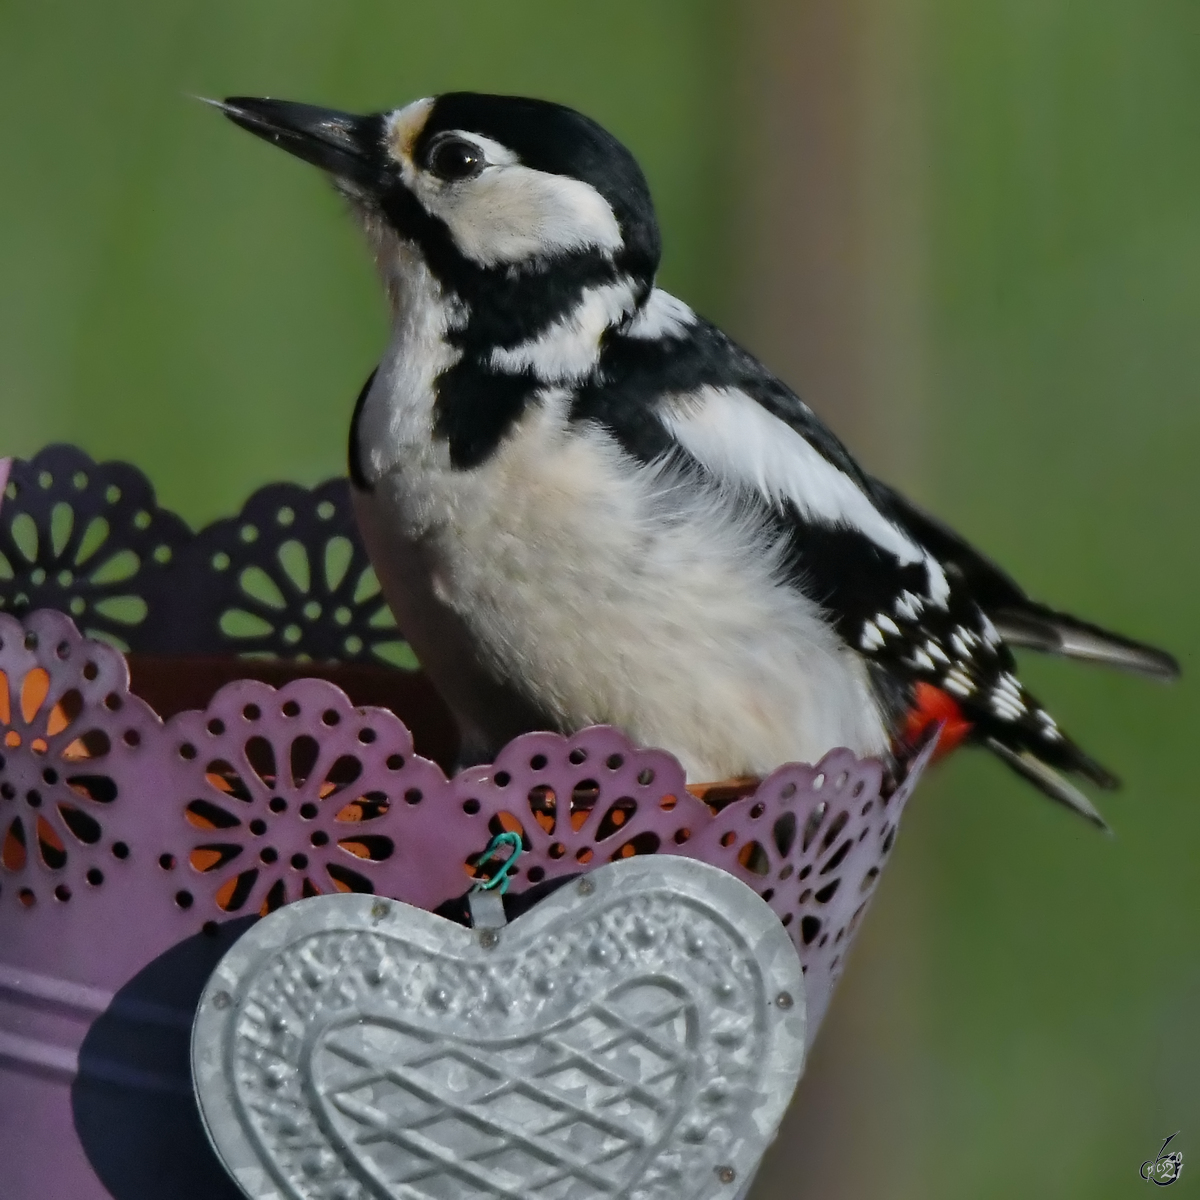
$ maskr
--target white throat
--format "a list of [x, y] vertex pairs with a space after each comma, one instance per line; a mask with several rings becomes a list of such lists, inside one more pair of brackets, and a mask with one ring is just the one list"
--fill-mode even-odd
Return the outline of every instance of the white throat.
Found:
[[376, 244], [377, 263], [386, 286], [392, 311], [392, 334], [360, 413], [357, 430], [359, 459], [365, 478], [372, 484], [415, 454], [431, 462], [446, 453], [433, 434], [436, 379], [457, 362], [462, 353], [448, 341], [448, 333], [463, 326], [466, 315], [461, 303], [447, 295], [428, 267], [418, 248], [386, 229], [379, 234], [368, 226], [368, 233]]

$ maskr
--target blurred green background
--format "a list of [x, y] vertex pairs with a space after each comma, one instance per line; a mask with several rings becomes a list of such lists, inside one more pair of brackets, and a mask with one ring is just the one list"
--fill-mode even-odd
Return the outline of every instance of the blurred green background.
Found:
[[1189, 756], [1200, 717], [1196, 685], [1200, 413], [1200, 9], [1192, 0], [978, 0], [969, 6], [944, 0], [604, 0], [574, 7], [546, 0], [399, 2], [0, 0], [0, 408], [5, 452], [28, 455], [50, 440], [74, 440], [98, 458], [124, 457], [149, 470], [165, 503], [196, 523], [231, 511], [255, 485], [281, 477], [311, 483], [342, 470], [348, 412], [385, 339], [385, 317], [366, 252], [318, 173], [269, 150], [186, 97], [250, 92], [371, 110], [451, 87], [524, 92], [567, 101], [605, 122], [639, 154], [657, 195], [667, 248], [662, 280], [773, 363], [878, 471], [957, 524], [1046, 600], [1172, 648], [1190, 674], [1170, 689], [1073, 665], [1027, 661], [1025, 674], [1071, 730], [1128, 781], [1104, 806], [1118, 836], [1108, 841], [1046, 803], [989, 760], [964, 754], [943, 767], [918, 795], [787, 1124], [753, 1194], [757, 1197], [1123, 1197], [1145, 1188], [1137, 1169], [1175, 1129], [1187, 1165], [1175, 1196], [1200, 1188], [1200, 810]]

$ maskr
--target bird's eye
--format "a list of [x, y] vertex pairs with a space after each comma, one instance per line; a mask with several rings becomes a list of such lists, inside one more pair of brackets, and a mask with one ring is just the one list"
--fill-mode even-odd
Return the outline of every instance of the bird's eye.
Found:
[[429, 155], [428, 165], [431, 172], [444, 180], [451, 181], [466, 179], [478, 175], [485, 165], [485, 159], [480, 149], [472, 143], [459, 138], [447, 138], [435, 144]]

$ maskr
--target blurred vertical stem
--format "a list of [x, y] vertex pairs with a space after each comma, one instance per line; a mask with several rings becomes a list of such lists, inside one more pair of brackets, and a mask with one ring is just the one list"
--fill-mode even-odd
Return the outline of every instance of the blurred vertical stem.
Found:
[[[923, 94], [924, 9], [910, 0], [754, 0], [738, 7], [740, 192], [734, 214], [736, 308], [729, 323], [734, 333], [789, 383], [830, 424], [867, 468], [920, 497], [926, 386], [926, 114]], [[904, 836], [853, 954], [793, 1107], [751, 1193], [754, 1200], [829, 1200], [903, 1194], [921, 1167], [914, 1159], [920, 1115], [910, 1100], [920, 1045], [920, 846]]]
[[923, 9], [909, 0], [755, 0], [740, 7], [739, 144], [742, 187], [735, 215], [737, 290], [736, 331], [832, 425], [869, 469], [904, 485], [919, 482], [926, 348], [925, 116], [922, 90]]

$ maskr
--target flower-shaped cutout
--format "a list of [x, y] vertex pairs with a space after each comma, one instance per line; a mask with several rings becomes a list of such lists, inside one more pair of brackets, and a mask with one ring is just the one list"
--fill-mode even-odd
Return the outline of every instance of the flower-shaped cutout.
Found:
[[444, 819], [449, 827], [461, 823], [463, 814], [480, 824], [475, 851], [465, 861], [471, 874], [490, 877], [505, 857], [483, 858], [490, 838], [503, 830], [521, 834], [523, 852], [509, 872], [514, 891], [637, 854], [679, 854], [721, 866], [756, 890], [788, 929], [804, 967], [811, 1010], [818, 1022], [844, 964], [845, 954], [893, 846], [899, 817], [933, 750], [932, 740], [909, 766], [901, 786], [893, 788], [876, 760], [860, 760], [846, 750], [833, 751], [815, 766], [792, 764], [780, 768], [745, 795], [744, 788], [706, 788], [704, 801], [687, 789], [679, 762], [665, 752], [637, 749], [615, 729], [597, 727], [568, 738], [553, 734], [529, 734], [508, 743], [492, 766], [469, 769], [450, 782], [455, 796]]
[[0, 513], [0, 609], [18, 616], [46, 606], [71, 615], [85, 632], [128, 652], [152, 654], [226, 653], [317, 661], [355, 661], [412, 670], [417, 666], [412, 650], [397, 629], [357, 531], [346, 479], [332, 479], [310, 490], [291, 484], [271, 484], [251, 496], [237, 517], [219, 520], [194, 534], [180, 518], [157, 506], [152, 486], [142, 473], [122, 462], [97, 463], [73, 446], [50, 446], [30, 461], [13, 460]]
[[733, 872], [758, 891], [789, 930], [804, 967], [812, 1017], [818, 1023], [844, 965], [845, 955], [894, 845], [899, 818], [938, 741], [934, 736], [909, 765], [901, 785], [892, 789], [878, 761], [858, 759], [847, 750], [834, 750], [814, 766], [790, 763], [763, 780], [753, 795], [728, 806], [700, 828], [686, 852]]
[[383, 709], [355, 709], [338, 688], [318, 680], [304, 680], [278, 691], [262, 684], [247, 681], [224, 687], [205, 712], [186, 712], [168, 724], [169, 741], [174, 746], [173, 792], [182, 798], [190, 841], [160, 856], [160, 870], [179, 873], [180, 887], [190, 892], [199, 887], [224, 914], [268, 912], [291, 900], [336, 891], [375, 892], [381, 890], [379, 871], [389, 867], [397, 851], [397, 807], [413, 806], [446, 784], [437, 766], [413, 755], [409, 733], [395, 716]]
[[[706, 808], [686, 792], [684, 774], [677, 760], [663, 751], [638, 749], [613, 729], [592, 728], [570, 738], [544, 733], [523, 735], [507, 745], [491, 766], [468, 769], [454, 779], [455, 809], [475, 818], [482, 813], [486, 826], [485, 840], [503, 831], [521, 833], [524, 854], [509, 873], [516, 889], [637, 854], [658, 852], [664, 839], [673, 837], [679, 824], [671, 814], [679, 803], [710, 820]], [[474, 876], [491, 876], [499, 860], [483, 861], [475, 854], [465, 863]]]
[[153, 490], [142, 474], [124, 463], [97, 464], [72, 446], [48, 446], [29, 462], [13, 462], [0, 515], [0, 606], [15, 615], [46, 607], [69, 613], [84, 632], [128, 651], [162, 597], [161, 579], [164, 569], [192, 535], [180, 518], [157, 507]]
[[345, 480], [331, 480], [310, 491], [291, 484], [273, 484], [253, 494], [237, 518], [216, 522], [200, 533], [194, 553], [203, 575], [196, 580], [201, 593], [213, 596], [208, 618], [228, 648], [238, 653], [319, 660], [372, 661], [413, 669], [417, 664], [396, 626], [357, 533]]
[[143, 703], [128, 694], [125, 663], [112, 648], [82, 639], [67, 618], [47, 610], [32, 615], [24, 623], [0, 614], [0, 903], [10, 900], [30, 909], [41, 901], [69, 902], [80, 890], [101, 887], [110, 869], [130, 857], [127, 806], [115, 803], [129, 789], [130, 763], [136, 749], [157, 732], [158, 721]]
[[[168, 944], [198, 930], [217, 933], [221, 919], [270, 910], [292, 900], [328, 891], [370, 891], [433, 910], [460, 903], [471, 882], [496, 870], [482, 855], [496, 832], [519, 832], [523, 851], [513, 868], [513, 894], [635, 854], [678, 854], [719, 865], [753, 887], [788, 928], [803, 964], [814, 1032], [891, 847], [904, 805], [933, 748], [927, 745], [895, 792], [885, 785], [881, 765], [835, 750], [815, 766], [785, 765], [746, 796], [692, 795], [678, 761], [665, 752], [638, 748], [616, 729], [596, 726], [569, 737], [548, 733], [526, 734], [505, 747], [495, 762], [447, 779], [436, 765], [414, 754], [409, 731], [390, 710], [354, 707], [340, 688], [319, 679], [297, 680], [280, 690], [249, 680], [224, 686], [205, 711], [183, 712], [164, 724], [128, 688], [127, 664], [113, 648], [80, 636], [67, 616], [44, 609], [20, 621], [0, 613], [0, 937], [20, 940], [30, 953], [48, 936], [62, 937], [80, 910], [141, 914], [141, 927]], [[72, 954], [87, 957], [86, 932]]]

